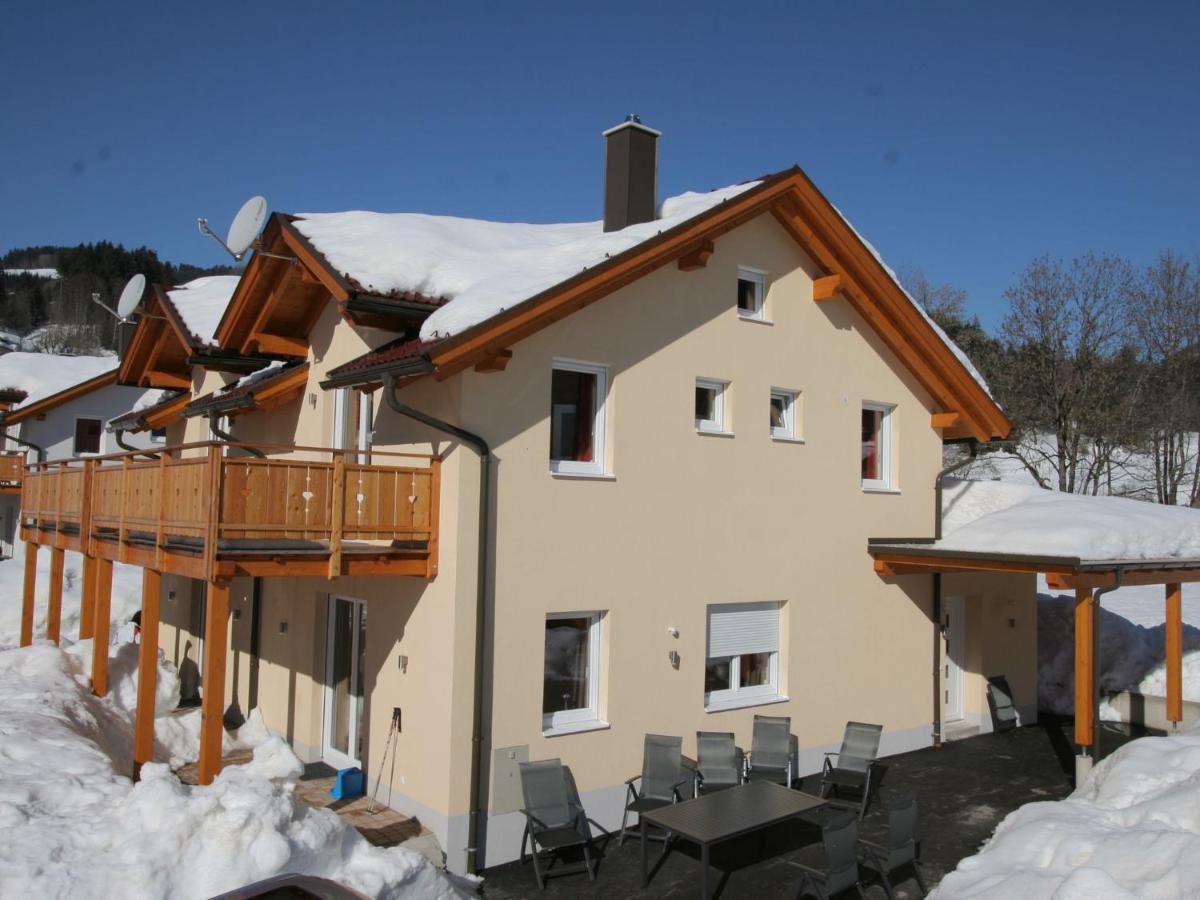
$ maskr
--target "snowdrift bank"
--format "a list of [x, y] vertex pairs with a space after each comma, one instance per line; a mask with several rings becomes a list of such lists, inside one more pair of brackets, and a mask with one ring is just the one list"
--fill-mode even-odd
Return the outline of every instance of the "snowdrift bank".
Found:
[[[161, 764], [147, 765], [136, 786], [125, 775], [132, 745], [132, 699], [135, 695], [136, 646], [115, 646], [111, 660], [113, 695], [102, 700], [90, 695], [85, 674], [90, 641], [65, 651], [44, 643], [0, 652], [0, 831], [0, 897], [206, 897], [288, 871], [330, 877], [375, 897], [450, 898], [470, 896], [469, 885], [438, 872], [423, 856], [401, 848], [375, 849], [331, 812], [307, 807], [293, 797], [302, 765], [281, 739], [269, 736], [255, 749], [253, 763], [227, 768], [210, 787], [185, 787]], [[171, 668], [163, 665], [157, 710], [167, 712], [177, 699], [178, 683]]]
[[1007, 816], [979, 854], [961, 861], [955, 871], [946, 876], [930, 898], [1021, 898], [1025, 900], [1097, 900], [1135, 897], [1164, 900], [1200, 896], [1200, 732], [1176, 736], [1148, 738], [1130, 742], [1101, 763], [1077, 791], [1064, 801], [1029, 803]]

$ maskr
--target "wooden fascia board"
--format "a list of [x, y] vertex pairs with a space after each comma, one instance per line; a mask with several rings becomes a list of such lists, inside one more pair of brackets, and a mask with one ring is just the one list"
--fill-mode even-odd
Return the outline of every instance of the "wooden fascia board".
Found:
[[317, 277], [336, 300], [342, 301], [348, 299], [354, 291], [353, 286], [339, 273], [332, 267], [321, 253], [315, 249], [305, 236], [299, 232], [292, 223], [281, 219], [281, 232], [284, 243], [299, 259], [301, 264], [307, 267], [311, 274]]
[[1044, 563], [1036, 564], [1009, 560], [995, 559], [948, 557], [936, 557], [921, 555], [906, 555], [902, 553], [880, 551], [872, 552], [875, 570], [878, 574], [886, 576], [910, 574], [956, 573], [984, 572], [990, 573], [1027, 574], [1049, 573], [1071, 575], [1078, 571], [1075, 567], [1063, 564]]
[[309, 364], [304, 364], [296, 367], [285, 374], [269, 381], [251, 392], [256, 408], [265, 409], [284, 403], [291, 399], [291, 394], [302, 391], [307, 384], [309, 372]]
[[799, 170], [793, 169], [715, 207], [695, 220], [689, 220], [505, 311], [439, 344], [431, 359], [438, 368], [437, 379], [444, 379], [486, 357], [497, 347], [507, 347], [551, 323], [597, 300], [692, 250], [699, 241], [714, 239], [763, 212], [791, 189]]
[[39, 416], [54, 408], [99, 389], [117, 383], [118, 369], [113, 370], [74, 385], [31, 404], [7, 413], [4, 417], [5, 424], [17, 424], [29, 418]]
[[[1154, 569], [1126, 571], [1121, 582], [1123, 586], [1140, 586], [1181, 583], [1192, 583], [1200, 581], [1200, 567], [1193, 568]], [[1077, 589], [1096, 589], [1116, 586], [1116, 572], [1085, 572], [1074, 575], [1052, 573], [1047, 575], [1048, 586], [1056, 590]]]
[[140, 385], [145, 371], [148, 357], [152, 352], [157, 342], [155, 334], [164, 328], [157, 319], [143, 318], [138, 321], [118, 368], [118, 381], [123, 384]]
[[192, 398], [189, 394], [185, 393], [167, 403], [146, 411], [143, 417], [144, 425], [128, 430], [135, 431], [152, 430], [164, 427], [181, 417], [184, 408]]
[[164, 291], [157, 284], [155, 288], [156, 298], [156, 313], [164, 317], [187, 354], [198, 348], [193, 336], [187, 328], [174, 305]]

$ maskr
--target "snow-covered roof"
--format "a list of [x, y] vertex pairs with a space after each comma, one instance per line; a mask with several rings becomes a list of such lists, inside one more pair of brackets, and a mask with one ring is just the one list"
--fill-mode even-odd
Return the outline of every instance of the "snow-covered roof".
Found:
[[1086, 562], [1200, 560], [1200, 510], [1115, 497], [1079, 495], [1046, 490], [1030, 485], [1001, 482], [947, 479], [943, 500], [943, 539], [931, 546], [936, 551], [979, 553], [1076, 559]]
[[203, 345], [214, 345], [217, 327], [240, 280], [237, 275], [217, 275], [198, 278], [167, 291], [168, 298], [193, 336]]
[[29, 406], [73, 386], [117, 369], [118, 361], [115, 356], [69, 356], [54, 354], [23, 352], [18, 351], [0, 355], [0, 388], [23, 390], [27, 393], [26, 400], [15, 406], [14, 410]]

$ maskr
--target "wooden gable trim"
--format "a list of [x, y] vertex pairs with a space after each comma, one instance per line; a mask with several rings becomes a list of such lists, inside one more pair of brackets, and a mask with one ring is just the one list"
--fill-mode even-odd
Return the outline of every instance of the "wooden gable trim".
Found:
[[1012, 428], [1009, 420], [917, 309], [853, 230], [797, 167], [720, 204], [693, 221], [686, 222], [438, 344], [430, 358], [437, 368], [436, 378], [443, 380], [490, 357], [496, 347], [507, 347], [670, 262], [686, 256], [705, 240], [712, 240], [769, 210], [828, 276], [838, 276], [837, 287], [923, 387], [941, 411], [959, 411], [963, 418], [946, 437], [970, 435], [980, 440], [1006, 436]]
[[184, 393], [170, 401], [147, 410], [143, 417], [144, 425], [130, 430], [132, 431], [151, 430], [163, 428], [181, 418], [184, 408], [191, 399], [190, 394]]
[[74, 385], [40, 400], [7, 413], [4, 418], [6, 424], [17, 424], [29, 418], [42, 416], [50, 410], [97, 390], [116, 383], [118, 373], [117, 368]]
[[289, 370], [286, 374], [273, 379], [267, 379], [261, 387], [257, 385], [251, 391], [254, 402], [254, 408], [261, 410], [270, 409], [287, 403], [299, 396], [308, 384], [309, 364], [305, 363]]
[[150, 387], [169, 387], [190, 386], [190, 368], [186, 364], [173, 371], [165, 372], [157, 368], [157, 362], [164, 351], [174, 342], [180, 347], [184, 359], [194, 351], [194, 342], [160, 286], [154, 285], [146, 314], [140, 318], [119, 365], [117, 379], [120, 384]]

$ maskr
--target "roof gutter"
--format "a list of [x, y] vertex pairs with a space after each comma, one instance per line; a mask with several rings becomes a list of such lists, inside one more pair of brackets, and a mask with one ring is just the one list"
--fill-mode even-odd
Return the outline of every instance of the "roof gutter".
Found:
[[353, 370], [330, 377], [320, 383], [322, 389], [329, 389], [354, 386], [382, 381], [386, 383], [397, 378], [432, 373], [436, 368], [428, 356], [422, 355], [410, 359], [380, 363], [376, 365]]
[[458, 439], [472, 448], [479, 456], [480, 474], [478, 528], [475, 646], [469, 815], [468, 822], [467, 871], [473, 875], [479, 871], [478, 850], [482, 800], [481, 774], [484, 763], [483, 705], [485, 652], [490, 643], [487, 621], [487, 595], [489, 567], [488, 525], [491, 514], [491, 452], [488, 443], [480, 436], [402, 403], [397, 399], [396, 392], [399, 374], [393, 370], [384, 375], [384, 400], [394, 412]]

